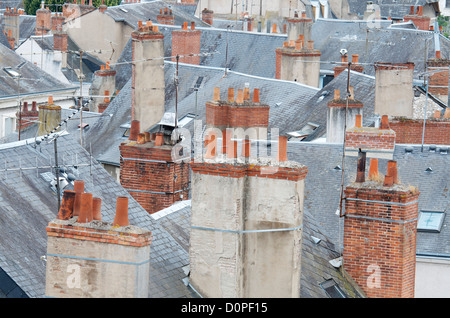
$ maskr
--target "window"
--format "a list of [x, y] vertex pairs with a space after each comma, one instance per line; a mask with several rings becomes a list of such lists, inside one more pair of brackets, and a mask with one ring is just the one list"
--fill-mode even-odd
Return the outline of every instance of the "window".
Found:
[[421, 211], [420, 214], [418, 222], [417, 231], [424, 232], [432, 232], [439, 233], [441, 229], [444, 219], [445, 216], [445, 212], [441, 211]]
[[296, 140], [300, 141], [306, 138], [314, 132], [319, 126], [320, 125], [310, 122], [308, 122], [302, 129], [298, 131], [288, 132], [287, 135], [289, 136], [289, 140], [293, 139]]
[[329, 279], [319, 285], [325, 290], [325, 291], [327, 295], [331, 298], [347, 298], [345, 293], [342, 290], [336, 283], [333, 279]]

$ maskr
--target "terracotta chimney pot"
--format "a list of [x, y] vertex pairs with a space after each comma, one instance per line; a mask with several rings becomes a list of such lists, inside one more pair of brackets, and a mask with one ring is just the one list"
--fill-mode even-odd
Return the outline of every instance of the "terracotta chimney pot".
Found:
[[157, 134], [156, 132], [155, 145], [156, 146], [162, 146], [164, 143], [164, 137], [163, 133], [158, 132]]
[[64, 220], [69, 220], [73, 215], [73, 210], [76, 192], [75, 194], [75, 191], [67, 190], [63, 191], [63, 195], [59, 212], [57, 216], [57, 219]]
[[287, 161], [287, 136], [279, 136], [279, 142], [278, 157], [278, 161]]
[[393, 184], [398, 184], [397, 169], [397, 161], [391, 160], [389, 160], [387, 164], [387, 175], [388, 175], [393, 178], [392, 179]]
[[249, 158], [251, 154], [251, 140], [247, 138], [243, 140], [242, 149], [242, 156], [245, 158]]
[[253, 92], [253, 103], [258, 104], [256, 103], [260, 103], [260, 97], [259, 94], [260, 96], [259, 92], [260, 93], [259, 89], [255, 88]]
[[377, 180], [378, 176], [379, 176], [378, 165], [378, 159], [376, 158], [371, 158], [370, 161], [369, 174], [368, 179], [371, 180]]
[[84, 191], [85, 184], [83, 180], [75, 180], [74, 183], [74, 192], [76, 193], [74, 202], [73, 211], [73, 216], [79, 216], [80, 209], [81, 205], [81, 194], [85, 192]]
[[129, 225], [128, 212], [128, 197], [118, 197], [116, 203], [116, 213], [115, 218], [113, 222], [113, 226], [117, 226], [120, 227]]
[[131, 126], [130, 131], [129, 140], [134, 141], [136, 141], [138, 137], [138, 135], [140, 131], [140, 122], [137, 120], [132, 120], [131, 122]]
[[242, 104], [244, 101], [244, 91], [242, 89], [238, 89], [236, 101], [236, 103]]
[[355, 127], [357, 128], [361, 128], [362, 126], [362, 116], [361, 114], [357, 114], [356, 116], [355, 114]]
[[220, 101], [220, 88], [218, 87], [214, 87], [213, 97], [213, 101]]
[[234, 103], [234, 88], [228, 88], [228, 102], [232, 103], [233, 101]]
[[82, 193], [81, 196], [80, 212], [78, 218], [77, 222], [80, 223], [88, 223], [92, 221], [93, 219], [93, 197], [92, 193]]
[[381, 119], [381, 123], [379, 128], [382, 129], [388, 129], [390, 128], [389, 123], [388, 117], [387, 115], [383, 115]]
[[93, 214], [93, 220], [97, 220], [100, 221], [102, 220], [101, 213], [101, 202], [102, 202], [101, 198], [94, 197], [93, 200], [93, 208], [92, 206]]

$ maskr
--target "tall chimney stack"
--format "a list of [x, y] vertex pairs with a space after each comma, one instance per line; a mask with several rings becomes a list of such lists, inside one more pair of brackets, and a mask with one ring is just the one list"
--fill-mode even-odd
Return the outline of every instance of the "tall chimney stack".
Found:
[[[63, 197], [61, 207], [58, 217], [50, 222], [46, 228], [47, 234], [46, 286], [45, 291], [46, 297], [59, 298], [148, 298], [150, 262], [149, 261], [152, 233], [146, 230], [133, 225], [114, 224], [102, 221], [98, 213], [93, 217], [92, 208], [94, 204], [98, 210], [98, 198], [92, 198], [92, 193], [84, 193], [83, 208], [91, 211], [80, 211], [80, 216], [73, 216], [73, 191], [65, 190]], [[123, 220], [124, 208], [127, 208], [128, 200], [123, 205], [122, 198], [117, 198], [117, 204], [116, 219]], [[88, 219], [79, 220], [82, 215], [90, 215]]]
[[157, 26], [153, 26], [150, 20], [145, 26], [141, 22], [139, 27], [131, 33], [132, 43], [132, 95], [131, 99], [132, 105], [131, 116], [132, 120], [138, 120], [142, 129], [145, 131], [160, 121], [164, 114], [165, 108], [165, 86], [164, 63], [162, 57], [164, 57], [164, 35], [159, 31]]
[[284, 44], [283, 47], [276, 49], [276, 73], [275, 77], [278, 79], [300, 82], [299, 83], [315, 87], [319, 87], [320, 83], [320, 59], [321, 55], [320, 51], [314, 48], [314, 43], [310, 40], [306, 42], [303, 35], [300, 35], [296, 41], [290, 41]]
[[90, 105], [90, 111], [95, 112], [99, 112], [99, 104], [103, 103], [105, 98], [104, 93], [106, 91], [110, 92], [112, 96], [114, 94], [116, 85], [116, 70], [112, 69], [107, 62], [107, 65], [102, 65], [100, 70], [95, 71], [91, 87], [90, 88], [90, 94], [94, 96], [100, 96], [98, 97], [94, 97]]
[[306, 44], [311, 38], [311, 31], [313, 23], [313, 19], [306, 17], [306, 12], [303, 11], [299, 17], [297, 12], [293, 18], [287, 18], [287, 27], [288, 37], [287, 41], [295, 41], [298, 39], [299, 35], [303, 35]]
[[[277, 159], [263, 159], [247, 158], [251, 151], [247, 138], [243, 150], [245, 161], [230, 155], [209, 154], [210, 158], [195, 160], [192, 164], [192, 184], [190, 253], [190, 283], [203, 297], [234, 298], [254, 298], [279, 297], [294, 298], [300, 296], [302, 231], [298, 231], [303, 225], [304, 182], [307, 172], [307, 167], [293, 161], [283, 161], [286, 157], [286, 138], [280, 137]], [[268, 276], [271, 279], [260, 279]]]
[[[384, 181], [374, 178], [347, 186], [345, 190], [345, 206], [343, 264], [345, 270], [362, 289], [369, 298], [414, 298], [416, 254], [416, 233], [418, 213], [418, 202], [419, 192], [415, 187], [398, 184], [397, 176], [397, 163], [393, 161], [388, 161], [388, 169]], [[371, 161], [370, 171], [375, 175], [377, 161]]]

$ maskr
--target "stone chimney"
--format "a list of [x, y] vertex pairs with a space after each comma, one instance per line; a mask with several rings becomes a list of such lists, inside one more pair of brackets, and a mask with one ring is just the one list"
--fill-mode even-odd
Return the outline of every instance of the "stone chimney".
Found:
[[404, 17], [404, 22], [411, 21], [413, 22], [416, 27], [420, 30], [429, 31], [430, 27], [431, 18], [428, 16], [424, 16], [423, 13], [423, 6], [417, 6], [416, 12], [415, 10], [415, 6], [410, 6], [410, 10], [409, 14]]
[[[353, 87], [350, 87], [351, 96], [342, 98], [339, 90], [335, 90], [334, 95], [334, 99], [328, 103], [327, 118], [327, 134], [326, 141], [329, 143], [343, 143], [345, 134], [345, 127], [350, 128], [357, 126], [361, 127], [361, 117], [363, 113], [363, 104], [359, 101], [355, 99], [353, 92]], [[358, 114], [360, 116], [357, 121]], [[347, 101], [348, 103], [348, 109], [347, 106]]]
[[413, 102], [414, 98], [413, 85], [413, 81], [414, 63], [410, 62], [405, 63], [375, 63], [375, 104], [374, 113], [379, 115], [400, 116], [411, 118], [413, 117]]
[[116, 216], [112, 223], [101, 221], [101, 199], [93, 197], [92, 193], [80, 193], [80, 213], [77, 217], [73, 215], [73, 208], [75, 200], [75, 191], [65, 190], [63, 196], [60, 210], [56, 219], [50, 221], [46, 229], [48, 239], [47, 243], [46, 286], [45, 293], [47, 297], [58, 298], [148, 298], [150, 262], [149, 262], [152, 233], [144, 229], [129, 224], [128, 217], [128, 197], [118, 197], [116, 204]]
[[8, 41], [10, 44], [12, 49], [14, 50], [15, 49], [15, 45], [19, 43], [20, 25], [20, 21], [19, 16], [20, 14], [17, 9], [13, 8], [7, 7], [4, 12], [3, 15], [3, 29], [6, 33]]
[[164, 9], [160, 8], [160, 13], [161, 14], [157, 15], [157, 23], [161, 24], [174, 25], [174, 16], [171, 9], [166, 8]]
[[138, 28], [131, 33], [132, 43], [132, 57], [133, 61], [132, 68], [132, 105], [131, 116], [132, 120], [138, 120], [142, 129], [146, 130], [156, 124], [163, 117], [165, 109], [165, 86], [164, 63], [164, 35], [159, 30], [157, 26], [153, 26], [151, 21], [147, 21], [146, 25], [139, 21]]
[[41, 3], [41, 8], [36, 11], [36, 20], [35, 35], [44, 35], [49, 33], [52, 28], [51, 11], [47, 8], [44, 7], [45, 4], [43, 0]]
[[[175, 55], [179, 55], [181, 56], [185, 55], [184, 57], [180, 57], [179, 62], [184, 63], [199, 65], [200, 63], [200, 57], [199, 55], [201, 47], [201, 31], [195, 29], [195, 22], [191, 22], [190, 28], [188, 28], [188, 23], [184, 22], [181, 30], [176, 30], [172, 31], [172, 61], [176, 61]], [[193, 54], [195, 56], [185, 56]]]
[[48, 103], [39, 107], [39, 124], [38, 135], [40, 136], [45, 135], [52, 132], [61, 122], [61, 107], [54, 105], [52, 95], [48, 99]]
[[151, 214], [170, 206], [175, 202], [189, 199], [189, 164], [182, 160], [178, 160], [173, 154], [183, 157], [189, 157], [191, 154], [183, 154], [179, 144], [174, 144], [170, 142], [170, 136], [160, 132], [155, 133], [141, 132], [139, 121], [133, 120], [131, 126], [129, 140], [121, 144], [119, 148], [121, 157], [120, 162], [120, 183], [147, 212]]
[[[343, 263], [344, 269], [363, 290], [369, 298], [414, 298], [416, 254], [416, 233], [418, 214], [418, 204], [419, 190], [413, 186], [403, 185], [398, 181], [396, 161], [388, 161], [386, 174], [384, 177], [378, 173], [378, 159], [371, 159], [368, 180], [363, 179], [357, 180], [345, 188], [345, 205]], [[358, 165], [358, 173], [364, 177], [365, 171], [365, 162]]]
[[296, 11], [293, 18], [286, 18], [287, 23], [288, 41], [296, 41], [300, 35], [303, 35], [304, 42], [306, 43], [311, 40], [311, 29], [313, 24], [313, 20], [307, 17], [305, 11], [301, 12], [300, 18], [297, 11]]
[[234, 128], [235, 137], [241, 139], [246, 135], [253, 139], [267, 139], [269, 120], [269, 114], [270, 106], [260, 102], [259, 93], [259, 89], [254, 89], [252, 98], [250, 95], [250, 89], [246, 87], [237, 90], [237, 96], [235, 96], [235, 88], [229, 88], [226, 98], [220, 98], [220, 90], [217, 86], [214, 90], [213, 99], [206, 103], [206, 127], [212, 129], [214, 128], [223, 131], [229, 128]]
[[287, 161], [286, 147], [288, 138], [282, 135], [278, 141], [272, 142], [272, 147], [278, 146], [277, 159], [259, 158], [255, 159], [250, 156], [252, 143], [244, 139], [242, 156], [237, 156], [235, 147], [225, 154], [210, 154], [202, 158], [197, 158], [191, 163], [192, 171], [192, 180], [190, 253], [190, 284], [204, 297], [229, 298], [271, 298], [282, 297], [291, 298], [300, 296], [301, 258], [303, 214], [304, 190], [304, 181], [308, 168], [296, 162]]
[[284, 42], [283, 47], [276, 49], [276, 78], [279, 79], [299, 82], [299, 83], [315, 87], [319, 87], [320, 83], [320, 59], [321, 55], [320, 51], [314, 48], [314, 44], [312, 40], [305, 43], [303, 35], [300, 35], [298, 39], [295, 41]]
[[[333, 70], [334, 72], [334, 76], [335, 78], [341, 73], [346, 70], [348, 70], [348, 55], [344, 54], [346, 55], [341, 55], [341, 64], [336, 66]], [[359, 55], [357, 54], [353, 54], [352, 56], [352, 60], [350, 66], [350, 70], [358, 72], [363, 73], [364, 69], [362, 65], [360, 64], [359, 63]]]
[[396, 135], [395, 131], [390, 128], [388, 117], [387, 115], [383, 115], [379, 127], [358, 127], [361, 120], [357, 114], [357, 119], [358, 125], [346, 130], [346, 140], [345, 151], [347, 156], [357, 156], [360, 151], [367, 153], [367, 156], [372, 157], [388, 159], [392, 159], [395, 146]]
[[202, 11], [202, 21], [209, 24], [209, 25], [213, 25], [214, 13], [214, 11], [206, 8], [205, 7]]
[[95, 96], [101, 96], [99, 97], [94, 97], [90, 105], [90, 111], [95, 112], [99, 112], [98, 105], [104, 102], [104, 95], [103, 97], [105, 91], [111, 92], [112, 94], [115, 92], [116, 80], [116, 71], [109, 66], [109, 62], [106, 64], [101, 66], [100, 70], [97, 70], [94, 74], [92, 84], [90, 88], [90, 95]]

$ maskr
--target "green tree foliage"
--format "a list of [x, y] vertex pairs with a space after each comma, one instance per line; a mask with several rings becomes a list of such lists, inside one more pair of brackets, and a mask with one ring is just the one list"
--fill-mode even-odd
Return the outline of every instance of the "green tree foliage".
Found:
[[[37, 10], [41, 7], [41, 0], [23, 0], [25, 12], [30, 15], [35, 15]], [[72, 3], [72, 0], [45, 0], [45, 6], [49, 8], [53, 12], [62, 12], [62, 5], [67, 2]], [[121, 0], [103, 0], [104, 4], [108, 6], [115, 6], [119, 4]], [[102, 4], [102, 0], [93, 0], [93, 6], [98, 7]], [[85, 3], [88, 4], [90, 0], [85, 0]], [[77, 1], [80, 3], [80, 0]]]

